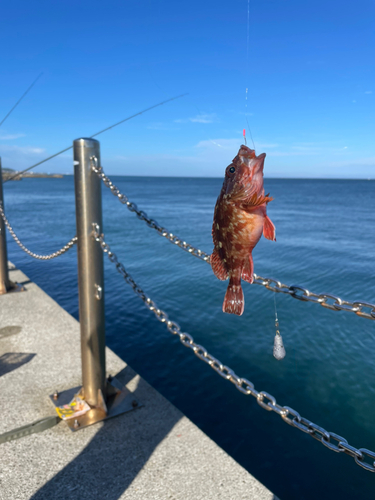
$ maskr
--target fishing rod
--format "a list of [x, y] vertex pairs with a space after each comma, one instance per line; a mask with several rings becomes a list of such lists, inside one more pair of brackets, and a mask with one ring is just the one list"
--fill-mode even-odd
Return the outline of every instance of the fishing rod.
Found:
[[16, 103], [8, 113], [3, 119], [0, 123], [0, 127], [1, 126], [13, 111], [27, 94], [35, 84], [40, 77], [41, 77], [43, 73], [40, 73], [39, 75], [28, 88]]
[[[117, 126], [148, 111], [164, 104], [185, 96], [189, 94], [185, 93], [180, 95], [161, 102], [145, 109], [122, 120], [90, 136], [90, 138], [96, 137], [104, 132]], [[22, 174], [57, 156], [73, 148], [73, 146], [64, 149], [53, 155], [52, 155], [20, 172], [18, 172], [14, 175], [2, 182], [7, 182], [17, 177], [22, 176]]]

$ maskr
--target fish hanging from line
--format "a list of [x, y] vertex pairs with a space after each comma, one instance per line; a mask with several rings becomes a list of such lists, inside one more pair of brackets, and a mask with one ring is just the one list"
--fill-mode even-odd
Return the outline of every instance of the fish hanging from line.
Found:
[[267, 215], [266, 210], [267, 204], [274, 199], [264, 194], [263, 175], [265, 152], [257, 157], [254, 150], [242, 145], [237, 155], [226, 169], [224, 183], [215, 207], [212, 231], [214, 249], [210, 261], [214, 273], [219, 280], [226, 280], [229, 276], [229, 283], [223, 304], [223, 312], [240, 315], [244, 312], [244, 298], [240, 279], [253, 283], [253, 264], [252, 251], [258, 242], [262, 234], [269, 240], [276, 241], [276, 234], [275, 227]]

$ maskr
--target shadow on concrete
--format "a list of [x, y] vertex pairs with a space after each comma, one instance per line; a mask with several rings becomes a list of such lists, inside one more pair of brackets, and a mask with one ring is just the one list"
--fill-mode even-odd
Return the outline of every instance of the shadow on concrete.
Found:
[[[136, 390], [132, 393], [144, 406], [138, 409], [106, 421], [87, 446], [66, 466], [32, 496], [30, 500], [49, 500], [55, 498], [77, 498], [81, 500], [94, 499], [116, 500], [120, 498], [147, 462], [154, 451], [182, 417], [181, 413], [141, 379]], [[127, 367], [115, 376], [124, 385], [133, 378], [135, 373]], [[67, 440], [66, 446], [70, 448], [75, 439], [78, 448], [85, 429], [71, 434]], [[154, 497], [151, 489], [149, 499]]]
[[0, 356], [0, 377], [16, 369], [32, 360], [36, 354], [34, 353], [15, 353], [6, 353]]
[[7, 327], [0, 328], [0, 339], [14, 335], [20, 333], [22, 329], [22, 327], [18, 326], [5, 326]]
[[18, 284], [23, 286], [28, 284], [33, 283], [30, 279], [26, 279], [28, 280], [20, 281], [17, 282]]

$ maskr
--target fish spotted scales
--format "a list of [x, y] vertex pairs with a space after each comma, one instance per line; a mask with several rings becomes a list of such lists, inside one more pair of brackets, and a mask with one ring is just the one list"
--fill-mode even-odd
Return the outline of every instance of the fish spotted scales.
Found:
[[237, 155], [226, 169], [224, 183], [215, 207], [212, 231], [214, 249], [210, 261], [213, 271], [219, 280], [229, 279], [229, 283], [223, 304], [223, 311], [232, 314], [242, 315], [244, 308], [244, 298], [240, 279], [253, 283], [253, 266], [252, 251], [258, 242], [262, 234], [268, 239], [276, 241], [275, 227], [267, 215], [265, 206], [274, 199], [264, 194], [263, 179], [263, 173], [265, 153], [256, 156], [255, 151], [242, 144]]

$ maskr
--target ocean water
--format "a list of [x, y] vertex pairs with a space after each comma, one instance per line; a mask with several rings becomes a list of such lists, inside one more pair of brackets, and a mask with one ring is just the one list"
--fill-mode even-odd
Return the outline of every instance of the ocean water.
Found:
[[[149, 296], [198, 343], [240, 375], [252, 381], [257, 389], [273, 394], [279, 404], [290, 406], [311, 421], [346, 438], [351, 445], [375, 450], [375, 322], [358, 317], [354, 313], [330, 311], [316, 304], [302, 302], [282, 294], [275, 294], [280, 327], [287, 353], [285, 360], [277, 361], [272, 355], [274, 332], [274, 293], [260, 286], [244, 284], [245, 311], [242, 317], [223, 314], [221, 308], [227, 284], [216, 279], [208, 265], [168, 242], [130, 212], [103, 185], [103, 213], [105, 238], [126, 268]], [[306, 434], [284, 423], [280, 417], [261, 408], [252, 397], [243, 395], [180, 344], [132, 292], [109, 261], [105, 259], [106, 334], [108, 345], [244, 467], [283, 500], [374, 498], [375, 475], [360, 468], [351, 457], [331, 451]], [[257, 275], [276, 278], [284, 283], [301, 285], [316, 293], [331, 293], [345, 299], [375, 302], [374, 249], [375, 182], [348, 180], [295, 180], [265, 179], [265, 188], [275, 199], [268, 206], [268, 214], [277, 227], [277, 243], [262, 239], [252, 254]], [[115, 184], [152, 217], [176, 235], [207, 252], [212, 250], [211, 229], [213, 210], [222, 179], [113, 177]], [[73, 178], [68, 176], [61, 179], [29, 179], [4, 184], [6, 214], [22, 242], [34, 252], [47, 253], [57, 250], [75, 234], [74, 191]], [[36, 261], [21, 251], [9, 236], [8, 241], [9, 258], [71, 314], [78, 318], [76, 249], [52, 261]]]

